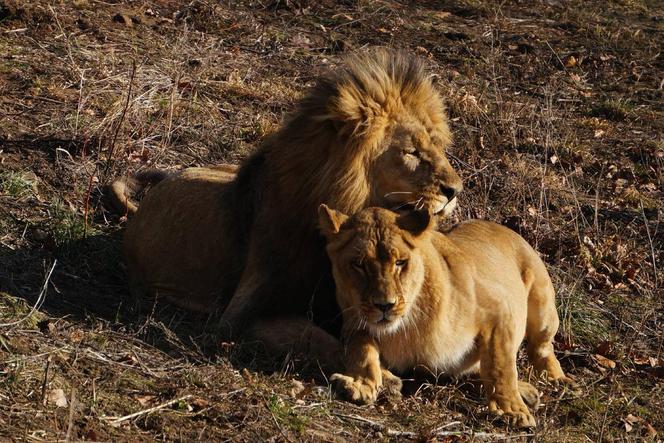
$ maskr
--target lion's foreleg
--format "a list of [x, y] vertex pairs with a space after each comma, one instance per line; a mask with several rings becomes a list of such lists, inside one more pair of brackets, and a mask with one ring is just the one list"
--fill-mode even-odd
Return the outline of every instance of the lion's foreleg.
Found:
[[235, 339], [245, 333], [249, 325], [259, 316], [260, 312], [265, 310], [272, 292], [270, 275], [266, 271], [267, 267], [261, 265], [259, 259], [260, 255], [253, 241], [249, 251], [245, 267], [238, 284], [229, 302], [223, 310], [217, 325], [217, 333], [223, 339]]
[[365, 333], [360, 332], [353, 335], [348, 341], [345, 359], [346, 365], [346, 374], [332, 374], [331, 380], [337, 392], [350, 401], [361, 404], [373, 403], [383, 385], [384, 372], [389, 373], [391, 385], [396, 377], [381, 367], [379, 349], [373, 337]]
[[516, 354], [520, 342], [515, 335], [514, 331], [510, 328], [511, 322], [506, 319], [483, 333], [480, 342], [480, 374], [488, 399], [490, 412], [500, 415], [504, 415], [518, 427], [530, 427], [535, 426], [535, 420], [521, 396], [519, 391], [518, 376], [516, 362]]
[[307, 361], [317, 362], [326, 374], [342, 370], [343, 366], [343, 347], [339, 340], [307, 319], [299, 317], [275, 317], [258, 319], [254, 322], [245, 335], [245, 339], [259, 342], [263, 344], [270, 355], [276, 356], [285, 355], [291, 352]]

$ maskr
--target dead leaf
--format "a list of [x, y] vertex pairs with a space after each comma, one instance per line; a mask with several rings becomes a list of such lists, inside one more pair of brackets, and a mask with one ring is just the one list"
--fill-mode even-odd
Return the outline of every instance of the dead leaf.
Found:
[[85, 336], [85, 332], [79, 329], [76, 329], [70, 333], [70, 340], [74, 343], [79, 343], [83, 340]]
[[623, 420], [626, 432], [631, 432], [633, 429], [634, 425], [635, 425], [644, 421], [643, 419], [639, 417], [632, 414], [628, 414]]
[[647, 432], [647, 433], [649, 437], [654, 437], [658, 434], [654, 427], [649, 423], [646, 422], [645, 425]]
[[629, 423], [626, 421], [624, 421], [624, 423], [625, 431], [629, 433], [630, 432], [633, 430], [633, 426]]
[[550, 162], [555, 165], [558, 161], [558, 157], [556, 155], [552, 155], [550, 158]]
[[201, 410], [209, 406], [209, 401], [200, 397], [195, 397], [192, 399], [190, 399], [189, 403], [193, 408], [195, 410]]
[[596, 129], [594, 132], [594, 136], [595, 138], [599, 138], [603, 136], [605, 133], [606, 132], [602, 129]]
[[255, 380], [254, 376], [251, 373], [247, 368], [243, 368], [241, 372], [242, 377], [249, 383], [252, 384]]
[[421, 46], [417, 46], [416, 49], [417, 52], [421, 54], [429, 56], [430, 54], [430, 52], [425, 48]]
[[576, 58], [572, 55], [571, 55], [567, 57], [566, 58], [564, 64], [566, 68], [571, 68], [577, 65], [578, 62]]
[[632, 414], [628, 414], [624, 421], [626, 421], [633, 425], [634, 424], [638, 423], [643, 421], [643, 419], [637, 416], [635, 416]]
[[450, 12], [444, 11], [438, 11], [433, 14], [436, 18], [440, 19], [444, 19], [452, 15]]
[[48, 392], [47, 400], [48, 404], [53, 404], [59, 407], [64, 408], [68, 406], [68, 402], [65, 394], [63, 390], [58, 388], [52, 390]]
[[142, 405], [140, 406], [147, 406], [151, 404], [155, 401], [157, 397], [155, 395], [151, 395], [147, 394], [149, 395], [139, 395], [134, 398]]
[[599, 354], [594, 354], [594, 358], [599, 365], [605, 368], [612, 369], [616, 368], [616, 362], [610, 359]]

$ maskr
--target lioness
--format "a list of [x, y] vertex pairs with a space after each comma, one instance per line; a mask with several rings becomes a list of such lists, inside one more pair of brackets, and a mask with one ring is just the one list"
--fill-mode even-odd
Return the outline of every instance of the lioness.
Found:
[[533, 403], [538, 401], [537, 389], [526, 383], [517, 381], [516, 353], [525, 334], [529, 359], [537, 371], [545, 372], [551, 380], [569, 381], [555, 356], [552, 341], [559, 324], [555, 303], [554, 289], [544, 264], [532, 247], [519, 235], [501, 225], [479, 220], [465, 222], [444, 233], [434, 231], [428, 211], [416, 211], [401, 215], [379, 208], [365, 209], [350, 217], [322, 205], [319, 211], [320, 227], [328, 242], [327, 246], [337, 287], [336, 296], [343, 314], [343, 334], [347, 343], [346, 374], [334, 374], [331, 379], [348, 398], [359, 403], [372, 403], [383, 383], [395, 381], [389, 370], [405, 371], [419, 365], [454, 376], [479, 371], [488, 399], [490, 411], [508, 416], [520, 427], [535, 426], [535, 420], [521, 396]]
[[[135, 284], [151, 294], [162, 295], [179, 305], [223, 312], [218, 322], [223, 335], [237, 336], [250, 331], [254, 337], [275, 346], [275, 321], [279, 320], [278, 332], [293, 327], [284, 337], [296, 337], [303, 323], [286, 318], [310, 318], [334, 331], [334, 320], [339, 317], [329, 262], [324, 249], [325, 243], [317, 228], [317, 208], [322, 202], [352, 213], [370, 205], [397, 208], [418, 206], [446, 216], [454, 207], [462, 182], [444, 154], [452, 139], [444, 105], [421, 61], [402, 52], [376, 48], [347, 58], [344, 64], [318, 81], [279, 130], [267, 137], [255, 153], [243, 162], [235, 178], [229, 181], [227, 171], [184, 172], [154, 186], [140, 204], [126, 231], [125, 248], [129, 271]], [[120, 183], [113, 187], [117, 203], [128, 202], [127, 187]], [[257, 318], [270, 321], [256, 324]]]

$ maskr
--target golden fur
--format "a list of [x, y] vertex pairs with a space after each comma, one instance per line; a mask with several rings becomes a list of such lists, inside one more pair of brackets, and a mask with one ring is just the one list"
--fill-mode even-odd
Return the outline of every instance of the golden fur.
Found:
[[[237, 268], [234, 272], [240, 272], [233, 252], [240, 247], [229, 232], [232, 228], [227, 216], [229, 209], [225, 204], [236, 175], [231, 168], [190, 168], [162, 179], [143, 198], [137, 216], [132, 219], [124, 235], [125, 256], [132, 289], [139, 293], [147, 292], [154, 296], [167, 299], [187, 309], [211, 312], [213, 298], [223, 290], [223, 282], [217, 278], [218, 270]], [[116, 197], [116, 202], [128, 202], [125, 212], [132, 213], [131, 205], [137, 205], [126, 193], [137, 186], [135, 177], [128, 185], [116, 185], [114, 191], [125, 198]]]
[[401, 215], [379, 208], [365, 209], [350, 218], [323, 205], [320, 210], [321, 229], [328, 240], [327, 250], [331, 260], [337, 288], [337, 300], [343, 313], [344, 333], [347, 343], [346, 375], [336, 374], [331, 378], [343, 394], [360, 403], [373, 402], [385, 379], [394, 385], [394, 377], [388, 370], [405, 371], [422, 365], [434, 372], [456, 376], [479, 371], [488, 397], [490, 411], [508, 416], [519, 426], [535, 426], [535, 420], [523, 400], [536, 404], [538, 397], [535, 387], [517, 380], [516, 355], [524, 336], [528, 339], [528, 356], [537, 371], [546, 372], [550, 379], [568, 381], [555, 356], [552, 341], [559, 324], [555, 303], [555, 292], [544, 263], [523, 238], [507, 228], [485, 221], [467, 221], [444, 233], [432, 230], [430, 217], [425, 210]]
[[242, 164], [235, 179], [220, 173], [193, 180], [187, 172], [156, 185], [142, 202], [127, 230], [126, 248], [130, 270], [144, 289], [154, 293], [168, 291], [169, 298], [182, 305], [224, 309], [220, 321], [222, 332], [234, 335], [247, 331], [243, 326], [257, 318], [312, 315], [315, 322], [326, 325], [337, 316], [333, 285], [323, 241], [317, 229], [317, 208], [322, 202], [352, 213], [367, 206], [400, 207], [426, 207], [437, 213], [448, 214], [454, 207], [462, 183], [444, 155], [451, 139], [443, 103], [420, 61], [402, 53], [383, 49], [374, 50], [351, 57], [334, 72], [320, 80], [280, 129], [268, 137], [251, 157]]

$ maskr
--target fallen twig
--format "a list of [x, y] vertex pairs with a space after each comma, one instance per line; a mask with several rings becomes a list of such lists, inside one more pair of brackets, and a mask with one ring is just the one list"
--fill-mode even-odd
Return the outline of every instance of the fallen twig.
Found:
[[108, 421], [112, 426], [116, 426], [125, 421], [130, 420], [143, 415], [149, 414], [177, 403], [193, 396], [189, 394], [184, 396], [161, 404], [150, 408], [146, 409], [127, 415], [119, 417], [101, 417], [101, 419]]
[[41, 401], [44, 406], [46, 406], [46, 390], [48, 382], [49, 371], [51, 360], [52, 359], [51, 355], [48, 355], [46, 362], [44, 373], [44, 375], [41, 392]]
[[65, 442], [67, 443], [71, 441], [71, 437], [73, 429], [74, 406], [75, 400], [76, 388], [72, 386], [70, 398], [69, 409], [68, 426], [65, 438]]
[[[432, 438], [450, 436], [468, 436], [479, 439], [486, 439], [491, 441], [512, 439], [532, 436], [535, 434], [526, 433], [510, 434], [512, 435], [498, 433], [482, 432], [475, 432], [471, 430], [465, 430], [447, 431], [442, 429], [452, 426], [460, 425], [462, 423], [457, 421], [451, 422], [441, 426], [426, 434], [427, 439]], [[353, 420], [368, 425], [374, 430], [389, 436], [399, 437], [411, 439], [419, 439], [423, 437], [423, 434], [411, 431], [401, 431], [390, 428], [380, 423], [355, 415], [350, 415], [333, 412], [333, 414], [343, 419]]]

